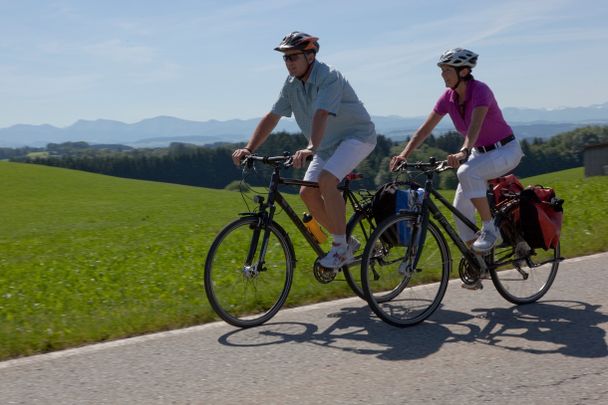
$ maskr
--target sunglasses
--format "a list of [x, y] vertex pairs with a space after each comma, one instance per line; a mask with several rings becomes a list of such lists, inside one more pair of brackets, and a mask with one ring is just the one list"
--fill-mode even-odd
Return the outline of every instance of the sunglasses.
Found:
[[284, 61], [286, 62], [289, 61], [297, 61], [299, 56], [300, 55], [304, 55], [305, 53], [303, 52], [298, 53], [288, 55], [284, 55], [282, 56]]

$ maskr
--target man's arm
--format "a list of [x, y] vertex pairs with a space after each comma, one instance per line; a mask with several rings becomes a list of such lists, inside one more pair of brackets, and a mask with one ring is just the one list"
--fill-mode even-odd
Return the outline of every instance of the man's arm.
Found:
[[326, 129], [329, 112], [323, 109], [318, 109], [313, 116], [310, 142], [306, 149], [298, 150], [294, 155], [294, 167], [299, 168], [304, 167], [307, 158], [315, 153], [316, 150], [320, 145]]
[[232, 158], [235, 165], [239, 165], [242, 159], [246, 156], [254, 152], [262, 145], [280, 120], [281, 116], [275, 113], [269, 112], [261, 119], [249, 140], [247, 144], [244, 148], [237, 149], [232, 153]]
[[329, 115], [329, 112], [323, 109], [318, 109], [313, 116], [311, 132], [311, 138], [309, 147], [315, 149], [319, 147], [323, 138], [327, 124], [327, 120]]

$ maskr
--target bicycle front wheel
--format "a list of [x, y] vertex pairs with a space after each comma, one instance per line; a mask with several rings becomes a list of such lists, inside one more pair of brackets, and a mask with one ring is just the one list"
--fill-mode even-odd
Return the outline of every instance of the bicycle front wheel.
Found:
[[[206, 295], [213, 309], [223, 320], [237, 327], [248, 327], [260, 325], [273, 317], [284, 304], [292, 283], [294, 262], [293, 251], [287, 235], [277, 224], [271, 223], [267, 228], [260, 226], [258, 217], [245, 217], [237, 220], [227, 225], [218, 235], [211, 246], [205, 262], [204, 284]], [[264, 250], [263, 241], [266, 230], [270, 231], [263, 262], [259, 264], [260, 252]]]
[[[490, 273], [494, 286], [503, 298], [515, 304], [525, 304], [535, 302], [547, 293], [555, 279], [559, 265], [560, 257], [560, 246], [558, 242], [557, 247], [546, 250], [538, 248], [528, 258], [517, 261], [514, 270], [511, 265], [509, 269], [490, 269]], [[498, 261], [503, 255], [504, 249], [496, 248], [494, 251], [494, 256]], [[511, 246], [506, 250], [514, 251]]]
[[[364, 252], [365, 246], [375, 228], [375, 219], [371, 218], [365, 213], [370, 211], [368, 209], [354, 214], [349, 221], [347, 225], [347, 238], [353, 237], [360, 243], [360, 247], [354, 253], [354, 260], [350, 263], [341, 268], [347, 283], [353, 292], [362, 299], [366, 300], [365, 293], [362, 286], [360, 265]], [[395, 282], [394, 288], [387, 291], [382, 291], [375, 294], [376, 301], [381, 302], [389, 301], [399, 294], [403, 287], [408, 283], [404, 276], [400, 283]]]
[[[363, 255], [361, 267], [361, 281], [370, 307], [379, 318], [394, 326], [403, 327], [414, 325], [428, 318], [439, 306], [447, 288], [450, 269], [449, 251], [445, 239], [435, 224], [429, 221], [425, 230], [417, 229], [415, 215], [399, 214], [382, 222], [370, 237]], [[409, 229], [414, 242], [399, 241], [395, 239], [395, 231]], [[384, 301], [377, 298], [389, 294], [393, 297], [390, 301]]]

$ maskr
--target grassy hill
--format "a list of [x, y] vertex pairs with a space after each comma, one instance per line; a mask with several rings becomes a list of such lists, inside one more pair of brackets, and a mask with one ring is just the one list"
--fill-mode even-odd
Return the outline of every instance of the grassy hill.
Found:
[[[124, 179], [43, 166], [0, 162], [0, 328], [0, 359], [59, 349], [76, 345], [201, 323], [216, 319], [205, 298], [202, 285], [204, 259], [210, 243], [222, 226], [246, 210], [240, 195], [234, 192]], [[604, 212], [608, 198], [608, 177], [583, 178], [582, 168], [522, 180], [524, 184], [544, 184], [553, 186], [567, 202], [561, 252], [567, 257], [608, 250], [608, 217]], [[322, 285], [315, 282], [310, 270], [314, 258], [300, 236], [293, 236], [299, 265], [287, 305], [294, 305], [351, 294], [344, 282]], [[297, 208], [303, 212], [303, 206], [296, 196], [291, 196]], [[282, 214], [279, 221], [294, 235]]]

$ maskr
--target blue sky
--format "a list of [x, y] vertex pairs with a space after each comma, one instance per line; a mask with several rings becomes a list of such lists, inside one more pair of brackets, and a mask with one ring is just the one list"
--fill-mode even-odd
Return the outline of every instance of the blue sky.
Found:
[[558, 108], [564, 106], [585, 106], [608, 102], [608, 1], [563, 0], [547, 1], [449, 1], [445, 0], [405, 1], [262, 0], [242, 1], [186, 1], [0, 0], [0, 128], [22, 123], [67, 126], [79, 119], [111, 119], [131, 123], [163, 114], [197, 121], [257, 118], [269, 110], [287, 74], [279, 54], [272, 49], [291, 30], [301, 30], [320, 37], [321, 51], [318, 58], [340, 70], [349, 80], [372, 115], [426, 116], [444, 88], [435, 61], [445, 49], [462, 46], [481, 54], [474, 76], [490, 85], [502, 107]]

